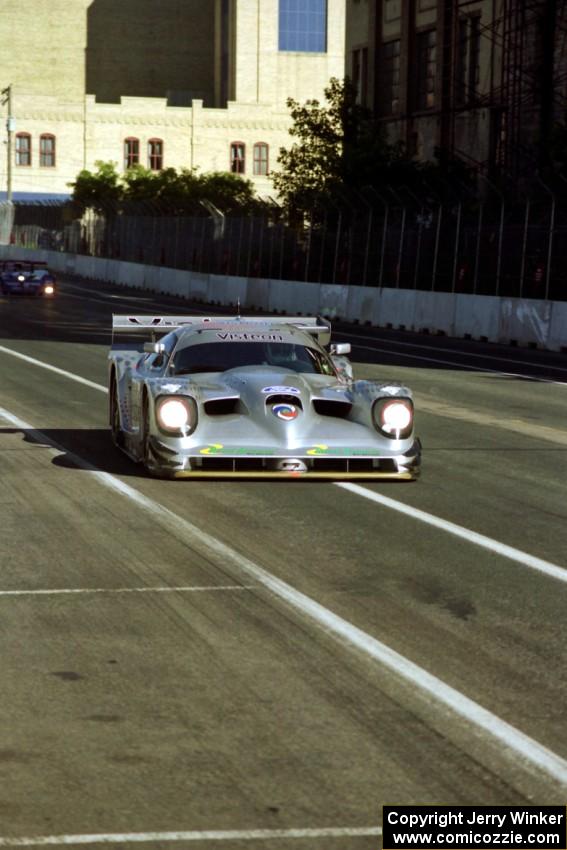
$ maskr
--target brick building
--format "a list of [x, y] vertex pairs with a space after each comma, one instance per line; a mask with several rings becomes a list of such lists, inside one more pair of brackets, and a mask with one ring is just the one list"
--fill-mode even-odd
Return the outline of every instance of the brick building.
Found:
[[[274, 194], [267, 174], [281, 147], [289, 144], [287, 98], [321, 98], [330, 76], [344, 76], [345, 0], [154, 0], [29, 0], [25, 5], [13, 0], [2, 0], [0, 7], [0, 89], [9, 89], [10, 103], [5, 96], [3, 125], [11, 107], [11, 166], [13, 195], [65, 193], [81, 168], [93, 169], [97, 160], [116, 162], [120, 169], [137, 162], [156, 170], [163, 167], [197, 167], [202, 171], [231, 170], [253, 179], [260, 194]], [[0, 153], [0, 189], [6, 189], [8, 174], [7, 157]]]

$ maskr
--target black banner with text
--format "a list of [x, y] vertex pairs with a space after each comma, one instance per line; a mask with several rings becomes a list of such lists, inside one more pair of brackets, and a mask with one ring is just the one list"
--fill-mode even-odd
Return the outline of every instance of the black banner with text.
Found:
[[409, 850], [413, 848], [428, 848], [432, 850], [492, 850], [496, 848], [538, 848], [542, 850], [567, 850], [566, 806], [519, 806], [515, 807], [457, 806], [383, 806], [383, 850]]

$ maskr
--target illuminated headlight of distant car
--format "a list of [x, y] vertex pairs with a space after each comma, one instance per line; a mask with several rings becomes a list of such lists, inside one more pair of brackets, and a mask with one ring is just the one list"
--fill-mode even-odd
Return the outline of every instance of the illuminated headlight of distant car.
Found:
[[55, 290], [53, 284], [46, 284], [43, 290], [45, 295], [53, 295]]
[[173, 435], [184, 436], [192, 433], [196, 426], [197, 422], [197, 412], [196, 405], [193, 399], [182, 396], [164, 396], [157, 399], [156, 404], [156, 417], [159, 428], [164, 432]]
[[25, 280], [25, 276], [20, 274], [17, 277], [18, 282], [24, 282]]
[[410, 435], [413, 425], [413, 405], [410, 399], [379, 399], [374, 403], [373, 412], [373, 418], [375, 426], [383, 435], [393, 439], [403, 439]]

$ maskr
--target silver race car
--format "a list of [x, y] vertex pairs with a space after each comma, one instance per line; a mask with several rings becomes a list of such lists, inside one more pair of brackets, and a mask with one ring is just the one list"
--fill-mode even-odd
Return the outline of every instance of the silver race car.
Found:
[[[419, 472], [421, 447], [413, 428], [414, 411], [410, 389], [396, 383], [353, 379], [351, 364], [344, 355], [350, 353], [350, 344], [330, 345], [330, 325], [315, 317], [260, 317], [130, 316], [114, 315], [113, 320], [113, 342], [109, 357], [109, 415], [114, 443], [156, 476], [177, 478], [206, 476], [357, 478], [415, 479]], [[125, 341], [124, 333], [142, 341]]]

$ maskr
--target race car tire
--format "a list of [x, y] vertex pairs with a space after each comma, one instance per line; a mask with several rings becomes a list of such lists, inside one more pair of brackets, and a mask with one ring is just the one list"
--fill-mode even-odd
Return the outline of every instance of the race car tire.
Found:
[[148, 400], [147, 395], [145, 395], [143, 401], [142, 409], [141, 432], [140, 438], [141, 460], [148, 471], [150, 471], [151, 460], [150, 441], [149, 413]]
[[113, 441], [117, 447], [122, 447], [124, 444], [124, 437], [123, 432], [120, 426], [119, 406], [118, 397], [118, 390], [115, 381], [113, 381], [111, 389], [110, 402], [110, 412], [111, 432]]

